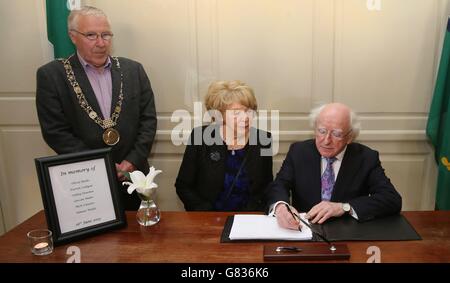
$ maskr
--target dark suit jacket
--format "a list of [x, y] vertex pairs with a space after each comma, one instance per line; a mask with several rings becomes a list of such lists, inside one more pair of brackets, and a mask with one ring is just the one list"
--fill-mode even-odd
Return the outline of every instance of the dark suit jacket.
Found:
[[[37, 72], [37, 82], [36, 101], [38, 116], [41, 127], [43, 138], [52, 149], [59, 154], [77, 152], [105, 147], [102, 137], [104, 130], [92, 120], [80, 106], [73, 88], [69, 83], [62, 63], [56, 60], [39, 68]], [[114, 128], [120, 132], [120, 140], [112, 149], [113, 160], [117, 163], [126, 160], [135, 165], [137, 169], [147, 173], [149, 168], [147, 159], [155, 136], [157, 124], [154, 101], [154, 97], [149, 80], [141, 64], [126, 58], [119, 58], [120, 66], [123, 77], [123, 93], [124, 97], [121, 112], [117, 124]], [[76, 79], [83, 91], [88, 102], [103, 120], [102, 114], [95, 95], [78, 57], [74, 55], [70, 60]], [[113, 61], [111, 70], [112, 82], [112, 113], [117, 102], [120, 88], [120, 73]]]
[[[187, 211], [196, 210], [213, 210], [215, 202], [220, 192], [224, 190], [225, 163], [227, 154], [227, 146], [223, 144], [206, 145], [203, 141], [201, 145], [194, 145], [194, 137], [196, 133], [201, 137], [206, 127], [206, 126], [195, 128], [191, 134], [190, 141], [186, 148], [185, 152], [175, 185], [178, 196], [182, 200]], [[253, 211], [260, 210], [264, 210], [264, 190], [273, 179], [272, 166], [272, 155], [262, 157], [259, 150], [264, 149], [270, 151], [271, 145], [270, 133], [251, 128], [250, 133], [250, 141], [255, 140], [247, 145], [248, 157], [245, 165], [250, 182], [250, 198], [248, 204], [243, 210]], [[266, 136], [269, 142], [262, 142], [259, 137]], [[213, 132], [213, 136], [218, 135], [218, 127]]]
[[[378, 217], [398, 213], [401, 209], [402, 201], [401, 197], [385, 174], [380, 162], [378, 152], [358, 143], [351, 143], [347, 147], [336, 181], [330, 202], [348, 202], [357, 214], [360, 221], [368, 220]], [[308, 211], [315, 205], [321, 202], [321, 156], [316, 147], [314, 140], [303, 141], [292, 144], [280, 170], [275, 179], [268, 188], [266, 196], [268, 206], [280, 200], [288, 202], [292, 193], [292, 205], [299, 211]]]

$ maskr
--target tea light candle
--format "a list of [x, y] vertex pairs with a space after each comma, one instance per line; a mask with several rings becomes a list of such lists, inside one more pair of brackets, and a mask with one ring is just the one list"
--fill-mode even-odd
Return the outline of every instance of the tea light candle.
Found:
[[41, 242], [37, 244], [33, 247], [36, 249], [43, 249], [47, 247], [48, 247], [48, 243], [46, 242]]

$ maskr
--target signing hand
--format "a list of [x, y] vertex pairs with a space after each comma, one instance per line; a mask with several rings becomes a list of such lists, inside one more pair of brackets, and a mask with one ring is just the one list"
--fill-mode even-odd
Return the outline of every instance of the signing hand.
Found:
[[306, 218], [312, 223], [316, 223], [321, 224], [331, 217], [338, 217], [343, 215], [344, 211], [342, 207], [342, 203], [331, 202], [327, 201], [323, 201], [313, 207], [306, 215], [305, 218]]
[[117, 176], [120, 182], [126, 180], [126, 178], [121, 171], [130, 172], [132, 172], [136, 170], [136, 168], [133, 164], [126, 160], [124, 160], [119, 164], [116, 163]]
[[[293, 217], [289, 211], [287, 209], [285, 204], [284, 203], [280, 203], [276, 206], [275, 211], [277, 222], [280, 227], [289, 229], [298, 230], [299, 226], [301, 227], [301, 225], [298, 219]], [[291, 207], [291, 211], [296, 215], [300, 215], [299, 214], [295, 208]]]

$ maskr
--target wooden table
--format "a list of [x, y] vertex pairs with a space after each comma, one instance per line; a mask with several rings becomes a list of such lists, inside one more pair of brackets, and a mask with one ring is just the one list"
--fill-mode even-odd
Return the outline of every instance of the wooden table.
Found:
[[[64, 263], [71, 256], [66, 254], [68, 246], [77, 246], [81, 252], [81, 262], [156, 262], [163, 263], [167, 262], [188, 263], [258, 263], [263, 262], [263, 246], [268, 243], [261, 242], [241, 243], [220, 243], [220, 238], [224, 224], [228, 215], [233, 213], [211, 212], [162, 212], [161, 222], [151, 227], [140, 227], [135, 218], [135, 212], [127, 212], [128, 227], [119, 230], [115, 230], [57, 247], [52, 254], [45, 256], [36, 256], [31, 254], [27, 240], [26, 233], [33, 229], [46, 227], [44, 211], [40, 212], [0, 237], [0, 262], [25, 262], [29, 263], [44, 262], [51, 262]], [[424, 240], [417, 241], [346, 242], [351, 253], [351, 260], [342, 262], [366, 262], [371, 255], [365, 254], [370, 246], [378, 246], [381, 251], [381, 262], [450, 262], [450, 211], [423, 211], [421, 212], [402, 212]]]

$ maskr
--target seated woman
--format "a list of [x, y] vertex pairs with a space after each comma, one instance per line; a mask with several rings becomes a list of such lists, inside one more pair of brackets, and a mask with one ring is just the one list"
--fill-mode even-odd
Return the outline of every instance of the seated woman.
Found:
[[264, 205], [263, 196], [266, 186], [273, 180], [272, 165], [271, 140], [270, 133], [251, 127], [252, 118], [257, 108], [257, 104], [252, 88], [239, 81], [218, 81], [211, 84], [205, 99], [205, 105], [214, 121], [209, 125], [193, 129], [190, 137], [190, 141], [186, 148], [175, 185], [178, 196], [182, 201], [187, 211], [197, 210], [210, 211], [264, 211]]

